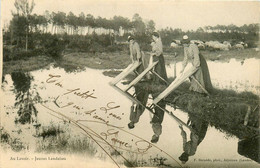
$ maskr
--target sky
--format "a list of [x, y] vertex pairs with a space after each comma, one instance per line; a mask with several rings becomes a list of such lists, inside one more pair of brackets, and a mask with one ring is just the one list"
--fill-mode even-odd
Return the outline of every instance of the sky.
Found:
[[[234, 24], [241, 27], [243, 24], [260, 23], [260, 1], [210, 1], [202, 0], [198, 1], [184, 0], [109, 0], [34, 0], [36, 5], [32, 13], [43, 14], [45, 10], [52, 12], [62, 11], [68, 14], [71, 11], [77, 15], [82, 12], [86, 14], [91, 14], [96, 17], [99, 16], [109, 19], [116, 15], [126, 17], [131, 19], [136, 12], [145, 20], [154, 20], [157, 29], [169, 27], [176, 28], [181, 28], [184, 30], [195, 30], [199, 27], [209, 26], [214, 26], [218, 24], [225, 25]], [[15, 0], [1, 0], [1, 12], [2, 21], [6, 23], [12, 18], [11, 10], [15, 11], [14, 4], [13, 6]]]

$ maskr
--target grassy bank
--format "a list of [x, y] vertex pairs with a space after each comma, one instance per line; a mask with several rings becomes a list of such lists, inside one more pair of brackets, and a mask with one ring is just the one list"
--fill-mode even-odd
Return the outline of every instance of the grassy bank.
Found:
[[[259, 97], [251, 92], [246, 92], [238, 93], [234, 91], [230, 90], [224, 90], [214, 89], [213, 93], [209, 96], [189, 91], [190, 84], [187, 81], [180, 86], [165, 99], [168, 105], [172, 106], [172, 107], [181, 109], [183, 111], [201, 118], [209, 123], [209, 124], [222, 132], [224, 132], [228, 135], [237, 137], [242, 139], [251, 137], [259, 134]], [[158, 93], [162, 92], [165, 88], [165, 86], [152, 85], [148, 82], [137, 83], [137, 86], [151, 93]], [[249, 115], [247, 119], [246, 118], [247, 112]]]
[[[99, 53], [94, 54], [84, 53], [72, 53], [64, 55], [60, 62], [60, 66], [64, 67], [62, 68], [71, 67], [78, 68], [83, 69], [81, 68], [87, 67], [97, 69], [123, 69], [127, 67], [131, 62], [130, 60], [129, 53], [124, 51], [120, 51], [122, 52]], [[234, 58], [239, 60], [243, 60], [249, 58], [259, 58], [260, 60], [260, 52], [258, 52], [253, 49], [246, 49], [244, 50], [239, 50], [241, 51], [236, 50], [224, 51], [201, 51], [201, 52], [206, 59], [206, 60], [217, 61], [215, 60], [227, 62], [231, 59]], [[165, 52], [164, 56], [165, 58], [166, 64], [171, 64], [174, 60], [174, 59], [178, 62], [183, 60], [183, 49], [181, 48], [179, 49], [175, 49]], [[173, 55], [174, 52], [176, 52], [180, 55], [176, 58], [174, 58]], [[149, 55], [148, 51], [144, 54]]]
[[19, 60], [8, 61], [3, 63], [3, 74], [10, 74], [10, 73], [19, 71], [28, 72], [30, 71], [42, 69], [46, 67], [52, 62], [53, 62], [53, 59], [49, 57], [45, 56], [34, 56], [36, 57], [26, 58]]
[[[123, 69], [127, 67], [131, 62], [129, 57], [129, 53], [126, 51], [122, 51], [118, 52], [93, 53], [77, 52], [66, 53], [59, 59], [54, 59], [50, 57], [44, 56], [39, 56], [4, 62], [3, 66], [3, 70], [4, 74], [8, 74], [14, 71], [26, 71], [24, 72], [41, 69], [47, 66], [51, 63], [54, 62], [56, 66], [61, 67], [70, 72], [70, 71], [81, 70], [87, 67], [95, 69]], [[249, 58], [256, 58], [260, 59], [260, 52], [253, 49], [244, 49], [246, 50], [214, 51], [208, 51], [206, 50], [201, 52], [207, 60], [228, 62], [230, 59], [234, 58], [242, 61], [243, 60]], [[182, 61], [183, 57], [183, 52], [182, 48], [176, 49], [166, 50], [165, 55], [165, 60], [167, 65], [174, 61], [173, 52], [177, 52], [179, 55], [176, 59], [177, 62]], [[147, 55], [150, 54], [146, 52]]]
[[256, 49], [247, 49], [243, 50], [239, 50], [221, 51], [200, 51], [207, 60], [212, 60], [212, 61], [216, 60], [223, 61], [228, 61], [233, 58], [240, 60], [242, 60], [250, 58], [256, 58], [260, 59], [260, 52], [255, 50]]
[[[222, 51], [218, 50], [214, 51], [204, 50], [200, 50], [201, 54], [203, 55], [206, 60], [215, 61], [217, 60], [218, 61], [228, 62], [230, 59], [234, 58], [238, 60], [242, 60], [250, 58], [256, 58], [260, 59], [260, 52], [252, 48], [247, 48], [249, 49], [240, 50], [236, 50]], [[172, 62], [173, 58], [172, 55], [173, 55], [172, 53], [176, 52], [178, 53], [178, 57], [176, 58], [177, 62], [183, 60], [183, 47], [175, 49], [170, 49], [166, 50], [165, 54], [166, 63]]]
[[56, 65], [70, 71], [83, 69], [87, 67], [95, 69], [121, 69], [127, 67], [131, 62], [129, 58], [128, 53], [124, 52], [103, 53], [95, 53], [97, 54], [85, 53], [80, 52], [78, 53], [70, 53], [63, 56], [60, 60], [56, 61]]

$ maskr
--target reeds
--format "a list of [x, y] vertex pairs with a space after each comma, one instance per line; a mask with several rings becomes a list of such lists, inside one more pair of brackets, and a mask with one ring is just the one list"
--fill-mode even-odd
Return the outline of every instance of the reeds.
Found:
[[87, 155], [92, 156], [96, 153], [96, 151], [95, 147], [89, 138], [83, 136], [79, 136], [79, 135], [74, 136], [72, 132], [64, 127], [51, 125], [44, 128], [43, 128], [41, 133], [39, 133], [38, 138], [41, 137], [38, 141], [36, 148], [36, 152], [51, 153], [68, 153], [66, 154], [74, 153], [83, 154]]

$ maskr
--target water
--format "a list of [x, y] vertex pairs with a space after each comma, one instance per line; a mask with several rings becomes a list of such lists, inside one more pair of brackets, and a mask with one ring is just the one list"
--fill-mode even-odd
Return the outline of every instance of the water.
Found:
[[[87, 69], [81, 72], [69, 73], [62, 69], [52, 67], [49, 69], [34, 71], [26, 74], [20, 73], [5, 76], [5, 81], [2, 86], [4, 96], [4, 109], [5, 113], [1, 113], [2, 125], [12, 136], [17, 136], [32, 149], [35, 145], [37, 138], [32, 136], [34, 129], [26, 129], [29, 124], [22, 125], [14, 123], [15, 118], [22, 118], [17, 115], [17, 111], [24, 113], [28, 112], [37, 113], [37, 117], [28, 118], [26, 114], [21, 121], [32, 121], [35, 125], [36, 121], [43, 126], [47, 126], [51, 124], [69, 125], [75, 135], [80, 134], [92, 138], [94, 145], [98, 151], [95, 157], [104, 158], [111, 163], [112, 161], [104, 151], [100, 147], [109, 152], [113, 151], [111, 146], [121, 152], [126, 159], [132, 161], [139, 161], [139, 165], [143, 164], [146, 165], [145, 161], [154, 166], [160, 163], [158, 160], [162, 158], [168, 159], [161, 164], [174, 166], [211, 167], [219, 167], [226, 166], [233, 167], [258, 166], [257, 163], [237, 153], [239, 139], [229, 137], [212, 127], [208, 127], [205, 137], [199, 145], [194, 156], [190, 156], [189, 160], [186, 164], [182, 165], [178, 158], [183, 153], [181, 131], [176, 122], [165, 113], [163, 124], [163, 132], [158, 143], [154, 146], [149, 144], [151, 138], [153, 134], [150, 122], [151, 118], [151, 114], [147, 111], [142, 115], [139, 122], [132, 131], [128, 129], [129, 115], [131, 101], [123, 96], [108, 84], [112, 78], [104, 76], [101, 70]], [[259, 78], [256, 78], [256, 74], [259, 74], [259, 60], [253, 59], [246, 59], [242, 65], [240, 61], [231, 59], [229, 63], [217, 62], [208, 61], [208, 64], [212, 81], [214, 87], [232, 89], [239, 92], [244, 91], [250, 91], [259, 95]], [[173, 113], [185, 122], [187, 121], [188, 117], [186, 113], [177, 110]], [[171, 63], [167, 68], [167, 72], [169, 76], [173, 76], [173, 66]], [[121, 164], [124, 160], [121, 156], [113, 157], [116, 161]], [[177, 63], [177, 75], [179, 72], [181, 64]], [[190, 136], [190, 132], [185, 128], [189, 142]], [[172, 107], [167, 107], [168, 110], [173, 111]], [[70, 120], [70, 124], [63, 122]], [[20, 106], [25, 103], [27, 106]], [[19, 130], [23, 132], [18, 134]]]
[[[243, 61], [239, 61], [235, 59], [231, 59], [229, 62], [215, 61], [207, 61], [212, 83], [215, 88], [224, 89], [231, 89], [237, 91], [237, 92], [248, 91], [252, 92], [259, 95], [260, 88], [259, 84], [260, 82], [260, 78], [256, 75], [259, 74], [260, 64], [259, 59], [251, 58], [252, 59], [247, 59]], [[174, 66], [175, 65], [171, 64], [167, 66], [167, 71], [168, 75], [173, 76], [174, 72], [173, 70], [172, 70]], [[177, 71], [177, 75], [178, 74], [182, 66], [180, 61], [176, 66]], [[186, 68], [186, 70], [192, 65], [188, 64]]]

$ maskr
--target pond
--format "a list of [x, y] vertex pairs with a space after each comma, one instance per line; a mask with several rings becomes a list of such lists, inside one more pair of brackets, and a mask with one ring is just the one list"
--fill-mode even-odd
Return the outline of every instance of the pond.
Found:
[[[87, 68], [83, 71], [75, 72], [67, 72], [63, 69], [52, 66], [48, 69], [44, 69], [27, 73], [16, 72], [5, 76], [2, 88], [4, 95], [4, 113], [1, 113], [2, 122], [1, 124], [11, 137], [17, 137], [33, 151], [37, 149], [39, 139], [34, 132], [34, 128], [26, 129], [32, 124], [36, 125], [40, 123], [40, 128], [52, 125], [59, 126], [63, 129], [71, 131], [71, 135], [83, 138], [87, 137], [91, 139], [91, 143], [96, 150], [94, 156], [107, 162], [127, 165], [136, 164], [139, 166], [149, 166], [182, 167], [186, 166], [195, 167], [222, 167], [226, 166], [233, 167], [245, 167], [249, 166], [256, 167], [260, 165], [258, 163], [239, 154], [238, 149], [238, 145], [239, 139], [229, 136], [206, 124], [204, 132], [205, 136], [197, 147], [194, 155], [189, 157], [189, 161], [184, 164], [178, 159], [183, 152], [183, 141], [178, 123], [176, 122], [166, 114], [162, 125], [163, 131], [158, 143], [154, 144], [149, 143], [153, 133], [151, 125], [151, 114], [146, 110], [133, 130], [129, 130], [127, 124], [129, 120], [130, 109], [132, 102], [122, 95], [108, 84], [113, 78], [102, 75], [103, 70], [96, 70]], [[225, 62], [209, 61], [208, 64], [213, 86], [222, 89], [231, 89], [238, 92], [249, 91], [259, 95], [259, 80], [256, 76], [259, 72], [259, 59], [248, 59], [241, 62], [231, 58], [230, 62]], [[166, 108], [185, 122], [188, 120], [188, 114], [167, 106]], [[174, 76], [173, 63], [167, 66], [167, 72], [169, 76]], [[176, 67], [178, 75], [180, 69], [181, 63], [177, 63]], [[188, 142], [190, 138], [190, 131], [184, 128], [187, 134]], [[202, 119], [196, 119], [196, 122], [202, 122]], [[121, 83], [120, 87], [124, 87]], [[149, 104], [153, 100], [149, 100]]]

